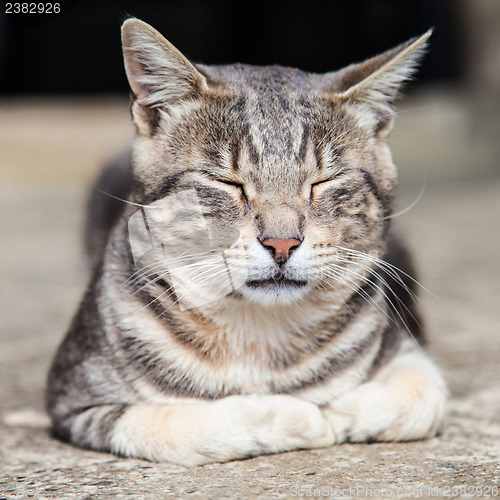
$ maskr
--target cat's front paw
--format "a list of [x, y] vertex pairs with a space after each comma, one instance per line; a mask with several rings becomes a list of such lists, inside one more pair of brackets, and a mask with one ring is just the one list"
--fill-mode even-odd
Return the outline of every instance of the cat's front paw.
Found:
[[[354, 432], [356, 420], [354, 412], [347, 410], [344, 408], [335, 407], [334, 405], [329, 405], [323, 408], [322, 412], [330, 427], [334, 436], [334, 444], [341, 444], [352, 440], [352, 433]], [[366, 439], [361, 439], [362, 441]]]
[[424, 373], [414, 370], [401, 371], [390, 374], [390, 380], [379, 381], [375, 380], [365, 383], [331, 403], [322, 410], [336, 437], [336, 443], [378, 441], [405, 441], [429, 438], [435, 435], [439, 428], [443, 418], [446, 393], [444, 383], [437, 372], [432, 380]]
[[111, 449], [114, 453], [157, 461], [166, 461], [188, 466], [200, 465], [215, 462], [220, 462], [285, 451], [326, 447], [332, 445], [335, 440], [331, 429], [321, 410], [314, 404], [290, 396], [280, 395], [237, 395], [213, 401], [159, 405], [152, 404], [132, 405], [118, 419], [110, 437]]
[[232, 419], [231, 426], [234, 432], [239, 433], [241, 441], [246, 443], [248, 450], [247, 455], [255, 455], [300, 449], [311, 449], [332, 446], [335, 441], [335, 437], [329, 424], [319, 407], [313, 404], [291, 396], [283, 395], [254, 395], [250, 396], [232, 396], [219, 401], [218, 410], [228, 419]]
[[388, 389], [382, 384], [375, 381], [370, 381], [358, 387], [354, 390], [333, 401], [322, 409], [324, 417], [329, 423], [335, 436], [335, 443], [340, 444], [346, 442], [384, 441], [384, 434], [396, 425], [400, 414], [398, 407], [388, 396]]

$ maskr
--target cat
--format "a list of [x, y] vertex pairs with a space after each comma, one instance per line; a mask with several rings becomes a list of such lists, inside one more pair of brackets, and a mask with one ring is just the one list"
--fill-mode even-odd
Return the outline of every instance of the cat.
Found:
[[131, 153], [107, 168], [91, 198], [87, 238], [94, 269], [86, 294], [53, 362], [47, 383], [46, 402], [56, 436], [77, 446], [121, 455], [192, 466], [300, 449], [328, 447], [345, 442], [404, 441], [434, 437], [442, 425], [447, 387], [439, 370], [421, 347], [424, 340], [410, 255], [392, 220], [392, 203], [398, 176], [385, 140], [394, 121], [393, 102], [403, 82], [409, 79], [427, 44], [429, 32], [370, 59], [327, 74], [314, 74], [283, 66], [194, 65], [156, 30], [134, 17], [123, 24], [122, 37], [125, 68], [131, 90], [131, 115], [137, 132]]

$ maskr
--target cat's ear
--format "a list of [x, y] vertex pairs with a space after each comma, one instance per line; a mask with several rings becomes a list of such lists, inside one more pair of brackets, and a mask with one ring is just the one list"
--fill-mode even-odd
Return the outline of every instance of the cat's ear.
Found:
[[158, 32], [146, 23], [137, 19], [133, 18], [125, 21], [122, 27], [122, 46], [126, 73], [133, 95], [133, 112], [139, 114], [139, 121], [151, 122], [158, 119], [157, 113], [158, 109], [195, 96], [206, 86], [206, 79], [190, 61]]
[[335, 81], [337, 97], [350, 102], [356, 102], [366, 105], [374, 114], [376, 122], [374, 131], [378, 137], [384, 137], [391, 131], [393, 119], [393, 102], [402, 84], [411, 78], [419, 61], [423, 54], [432, 31], [431, 29], [423, 35], [410, 40], [396, 47], [363, 62], [351, 65], [333, 74]]

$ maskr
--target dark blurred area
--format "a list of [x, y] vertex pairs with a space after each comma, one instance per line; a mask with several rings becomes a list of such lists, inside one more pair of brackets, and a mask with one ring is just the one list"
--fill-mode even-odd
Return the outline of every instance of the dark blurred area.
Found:
[[266, 1], [228, 2], [195, 0], [137, 1], [123, 0], [87, 1], [61, 1], [59, 14], [6, 14], [3, 8], [0, 17], [0, 91], [9, 94], [33, 94], [48, 93], [63, 94], [126, 91], [127, 85], [122, 65], [119, 32], [121, 22], [128, 17], [135, 16], [151, 24], [195, 62], [218, 63], [283, 64], [317, 72], [330, 71], [355, 61], [364, 59], [433, 28], [432, 48], [419, 75], [419, 82], [456, 81], [466, 76], [465, 60], [462, 56], [464, 40], [463, 35], [464, 11], [459, 0], [394, 0]]

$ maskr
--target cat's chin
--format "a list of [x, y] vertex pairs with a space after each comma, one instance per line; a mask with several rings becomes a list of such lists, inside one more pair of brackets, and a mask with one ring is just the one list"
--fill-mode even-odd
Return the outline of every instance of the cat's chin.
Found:
[[304, 297], [309, 289], [308, 282], [300, 280], [280, 279], [282, 280], [265, 279], [267, 280], [250, 280], [246, 282], [244, 286], [240, 289], [240, 293], [253, 302], [265, 306], [281, 304], [288, 304], [296, 301]]

